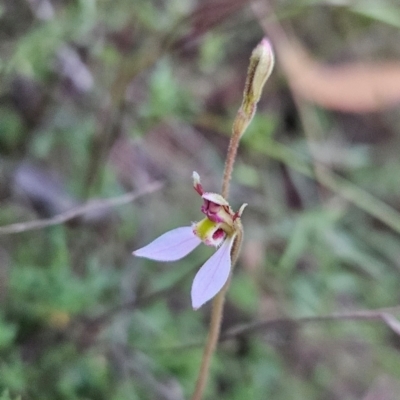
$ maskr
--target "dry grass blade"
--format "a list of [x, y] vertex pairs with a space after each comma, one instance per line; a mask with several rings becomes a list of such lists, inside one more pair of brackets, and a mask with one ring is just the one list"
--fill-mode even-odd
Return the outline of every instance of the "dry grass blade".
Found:
[[275, 14], [268, 1], [257, 2], [253, 1], [252, 6], [254, 14], [267, 35], [272, 40], [279, 60], [289, 82], [291, 89], [301, 98], [325, 108], [346, 112], [363, 113], [377, 111], [388, 108], [400, 103], [400, 60], [373, 62], [349, 62], [338, 65], [329, 65], [318, 61], [308, 54], [307, 50], [293, 37], [289, 38], [285, 31], [277, 21], [276, 17], [270, 18]]
[[307, 54], [305, 50], [298, 44], [280, 43], [278, 50], [280, 58], [293, 88], [297, 94], [306, 100], [326, 108], [349, 112], [359, 113], [376, 111], [394, 106], [400, 102], [400, 62], [394, 61], [390, 62], [368, 63], [355, 62], [332, 66], [320, 63]]

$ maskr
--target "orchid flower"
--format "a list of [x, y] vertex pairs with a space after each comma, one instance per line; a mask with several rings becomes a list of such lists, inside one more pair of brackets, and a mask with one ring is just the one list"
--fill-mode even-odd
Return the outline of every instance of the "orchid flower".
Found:
[[216, 252], [209, 258], [196, 274], [192, 284], [191, 293], [192, 307], [196, 310], [216, 295], [222, 289], [229, 278], [231, 271], [231, 250], [239, 229], [241, 215], [247, 204], [243, 204], [237, 212], [233, 212], [227, 201], [219, 194], [204, 191], [197, 173], [193, 172], [194, 189], [202, 198], [204, 202], [201, 208], [202, 213], [206, 215], [204, 219], [191, 225], [174, 229], [165, 233], [147, 245], [133, 252], [133, 255], [159, 261], [176, 261], [186, 256], [202, 243], [217, 248]]

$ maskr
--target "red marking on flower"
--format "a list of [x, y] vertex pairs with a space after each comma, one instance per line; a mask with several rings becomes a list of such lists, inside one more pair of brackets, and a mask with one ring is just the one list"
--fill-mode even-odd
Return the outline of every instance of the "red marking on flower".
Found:
[[214, 232], [213, 237], [214, 240], [223, 239], [225, 236], [225, 231], [224, 233], [223, 229], [220, 228], [218, 229]]
[[204, 190], [201, 184], [199, 183], [198, 183], [194, 185], [194, 188], [198, 194], [202, 196], [204, 194]]
[[204, 203], [201, 208], [201, 212], [205, 214], [211, 221], [218, 223], [223, 222], [223, 220], [218, 214], [220, 211], [222, 207], [221, 205], [214, 203], [208, 200], [204, 200]]

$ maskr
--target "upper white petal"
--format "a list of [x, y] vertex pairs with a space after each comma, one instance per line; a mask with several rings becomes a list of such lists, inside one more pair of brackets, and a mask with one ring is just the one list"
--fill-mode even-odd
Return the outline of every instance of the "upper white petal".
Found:
[[203, 199], [210, 201], [213, 203], [223, 206], [229, 206], [229, 204], [227, 200], [219, 194], [210, 192], [205, 192], [202, 196]]
[[133, 255], [159, 261], [175, 261], [184, 257], [196, 248], [202, 241], [193, 233], [192, 227], [180, 227], [165, 233], [147, 245], [133, 252]]

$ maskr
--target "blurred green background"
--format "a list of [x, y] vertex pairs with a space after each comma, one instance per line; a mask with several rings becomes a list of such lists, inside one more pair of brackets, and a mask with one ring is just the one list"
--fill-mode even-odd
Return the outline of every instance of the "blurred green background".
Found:
[[[0, 225], [54, 217], [90, 200], [114, 197], [133, 191], [146, 191], [153, 182], [161, 182], [163, 187], [124, 205], [91, 211], [62, 224], [0, 236], [0, 393], [1, 399], [64, 400], [177, 400], [189, 398], [197, 375], [210, 312], [210, 304], [195, 312], [190, 307], [190, 285], [196, 271], [213, 251], [203, 246], [180, 262], [165, 264], [132, 258], [131, 252], [168, 230], [201, 219], [201, 200], [192, 188], [191, 171], [199, 172], [205, 190], [219, 192], [231, 124], [239, 107], [250, 53], [265, 34], [251, 5], [246, 0], [118, 0], [2, 0], [0, 8]], [[400, 114], [396, 100], [384, 107], [353, 110], [329, 106], [294, 95], [280, 57], [266, 86], [255, 118], [242, 141], [232, 181], [230, 203], [235, 210], [244, 202], [249, 204], [243, 216], [245, 240], [228, 295], [222, 334], [243, 325], [254, 326], [221, 342], [212, 366], [206, 399], [390, 400], [400, 398], [400, 329], [394, 317], [391, 328], [376, 316], [308, 322], [300, 318], [397, 306], [399, 302], [400, 268]], [[400, 86], [400, 7], [396, 1], [367, 1], [277, 0], [269, 3], [268, 23], [277, 22], [288, 36], [296, 38], [318, 63], [331, 66], [393, 61], [389, 90]], [[311, 74], [308, 87], [329, 97], [322, 84]], [[378, 68], [364, 86], [388, 72]], [[279, 57], [280, 41], [270, 32]], [[273, 321], [255, 328], [253, 322]]]

